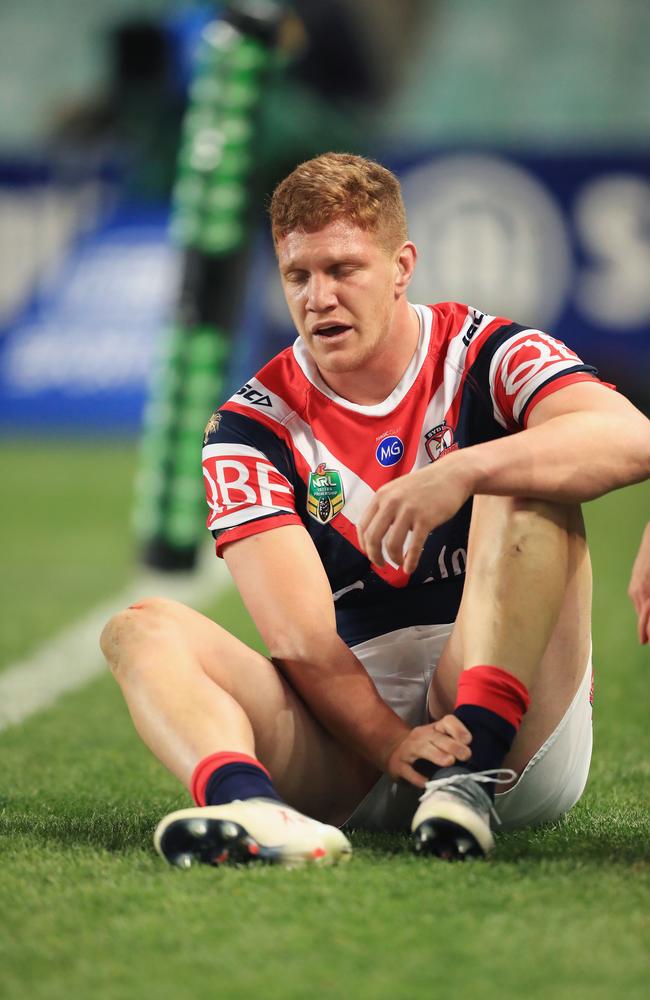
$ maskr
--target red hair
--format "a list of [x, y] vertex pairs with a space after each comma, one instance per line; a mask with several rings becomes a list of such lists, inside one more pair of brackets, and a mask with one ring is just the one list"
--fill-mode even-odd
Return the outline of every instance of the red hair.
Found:
[[341, 218], [365, 231], [374, 233], [382, 247], [391, 253], [398, 249], [408, 238], [406, 218], [399, 181], [393, 173], [378, 163], [360, 156], [343, 153], [327, 153], [302, 163], [277, 186], [273, 194], [269, 210], [275, 244], [292, 231], [315, 232]]

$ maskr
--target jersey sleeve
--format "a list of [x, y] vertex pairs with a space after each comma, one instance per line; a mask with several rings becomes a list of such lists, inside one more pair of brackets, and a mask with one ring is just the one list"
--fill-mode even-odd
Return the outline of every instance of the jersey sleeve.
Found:
[[295, 508], [292, 459], [285, 444], [271, 431], [254, 420], [237, 413], [223, 410], [213, 415], [206, 428], [202, 460], [208, 513], [207, 526], [215, 538], [217, 555], [222, 556], [225, 544], [286, 524], [303, 524]]
[[526, 328], [504, 321], [504, 325], [487, 338], [481, 349], [481, 368], [487, 381], [495, 421], [506, 430], [512, 431], [525, 427], [530, 413], [537, 402], [563, 387], [582, 381], [599, 381], [596, 368], [584, 363], [566, 344], [539, 330]]

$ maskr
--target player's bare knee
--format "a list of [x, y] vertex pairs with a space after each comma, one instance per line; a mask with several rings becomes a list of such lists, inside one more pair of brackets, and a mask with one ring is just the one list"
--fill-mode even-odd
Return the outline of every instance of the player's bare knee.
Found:
[[507, 498], [487, 497], [475, 499], [488, 501], [477, 505], [478, 531], [474, 538], [470, 552], [470, 572], [482, 580], [485, 585], [498, 591], [500, 587], [513, 579], [513, 573], [525, 572], [527, 576], [539, 566], [545, 573], [550, 563], [559, 570], [568, 559], [571, 506], [525, 498]]
[[105, 625], [100, 635], [99, 643], [100, 647], [109, 667], [114, 670], [118, 662], [120, 647], [121, 630], [123, 611], [112, 616]]
[[114, 674], [120, 673], [131, 660], [130, 654], [139, 646], [154, 641], [161, 641], [171, 622], [165, 600], [157, 598], [147, 598], [137, 602], [111, 617], [105, 626], [100, 637], [100, 646], [109, 666]]
[[503, 533], [502, 553], [513, 559], [542, 554], [547, 560], [551, 551], [563, 552], [566, 548], [570, 524], [569, 507], [563, 504], [527, 498], [510, 498], [508, 515]]
[[512, 511], [516, 515], [542, 521], [548, 521], [563, 526], [569, 522], [569, 514], [579, 506], [554, 501], [523, 497], [514, 497], [510, 499]]

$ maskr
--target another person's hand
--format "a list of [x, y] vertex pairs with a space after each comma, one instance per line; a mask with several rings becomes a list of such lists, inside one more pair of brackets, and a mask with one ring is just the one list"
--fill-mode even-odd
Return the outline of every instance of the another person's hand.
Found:
[[469, 747], [472, 735], [459, 719], [452, 715], [447, 715], [436, 722], [416, 727], [393, 749], [386, 766], [386, 770], [394, 780], [403, 779], [419, 788], [425, 788], [427, 778], [412, 765], [419, 760], [427, 761], [438, 767], [449, 767], [456, 763], [468, 760], [471, 755]]
[[643, 644], [650, 642], [650, 522], [646, 527], [642, 538], [640, 547], [635, 560], [628, 589], [628, 594], [634, 605], [637, 614], [638, 624], [638, 633], [639, 641]]

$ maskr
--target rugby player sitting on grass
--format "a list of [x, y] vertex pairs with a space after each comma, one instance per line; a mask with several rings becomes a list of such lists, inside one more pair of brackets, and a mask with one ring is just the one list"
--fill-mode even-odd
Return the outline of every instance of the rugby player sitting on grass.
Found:
[[196, 806], [163, 818], [154, 837], [157, 850], [173, 864], [250, 859], [334, 862], [352, 850], [339, 826], [412, 830], [416, 850], [449, 858], [488, 854], [493, 845], [492, 824], [510, 828], [556, 820], [577, 803], [587, 780], [591, 751], [590, 564], [579, 503], [650, 475], [650, 422], [566, 346], [546, 334], [460, 304], [412, 305], [406, 300], [417, 248], [408, 240], [399, 183], [386, 169], [361, 157], [329, 153], [299, 166], [273, 193], [271, 220], [284, 294], [299, 336], [216, 412], [205, 431], [204, 466], [211, 531], [271, 657], [250, 650], [216, 623], [177, 603], [151, 597], [117, 615], [106, 626], [101, 643], [141, 737], [157, 757], [191, 790]]

